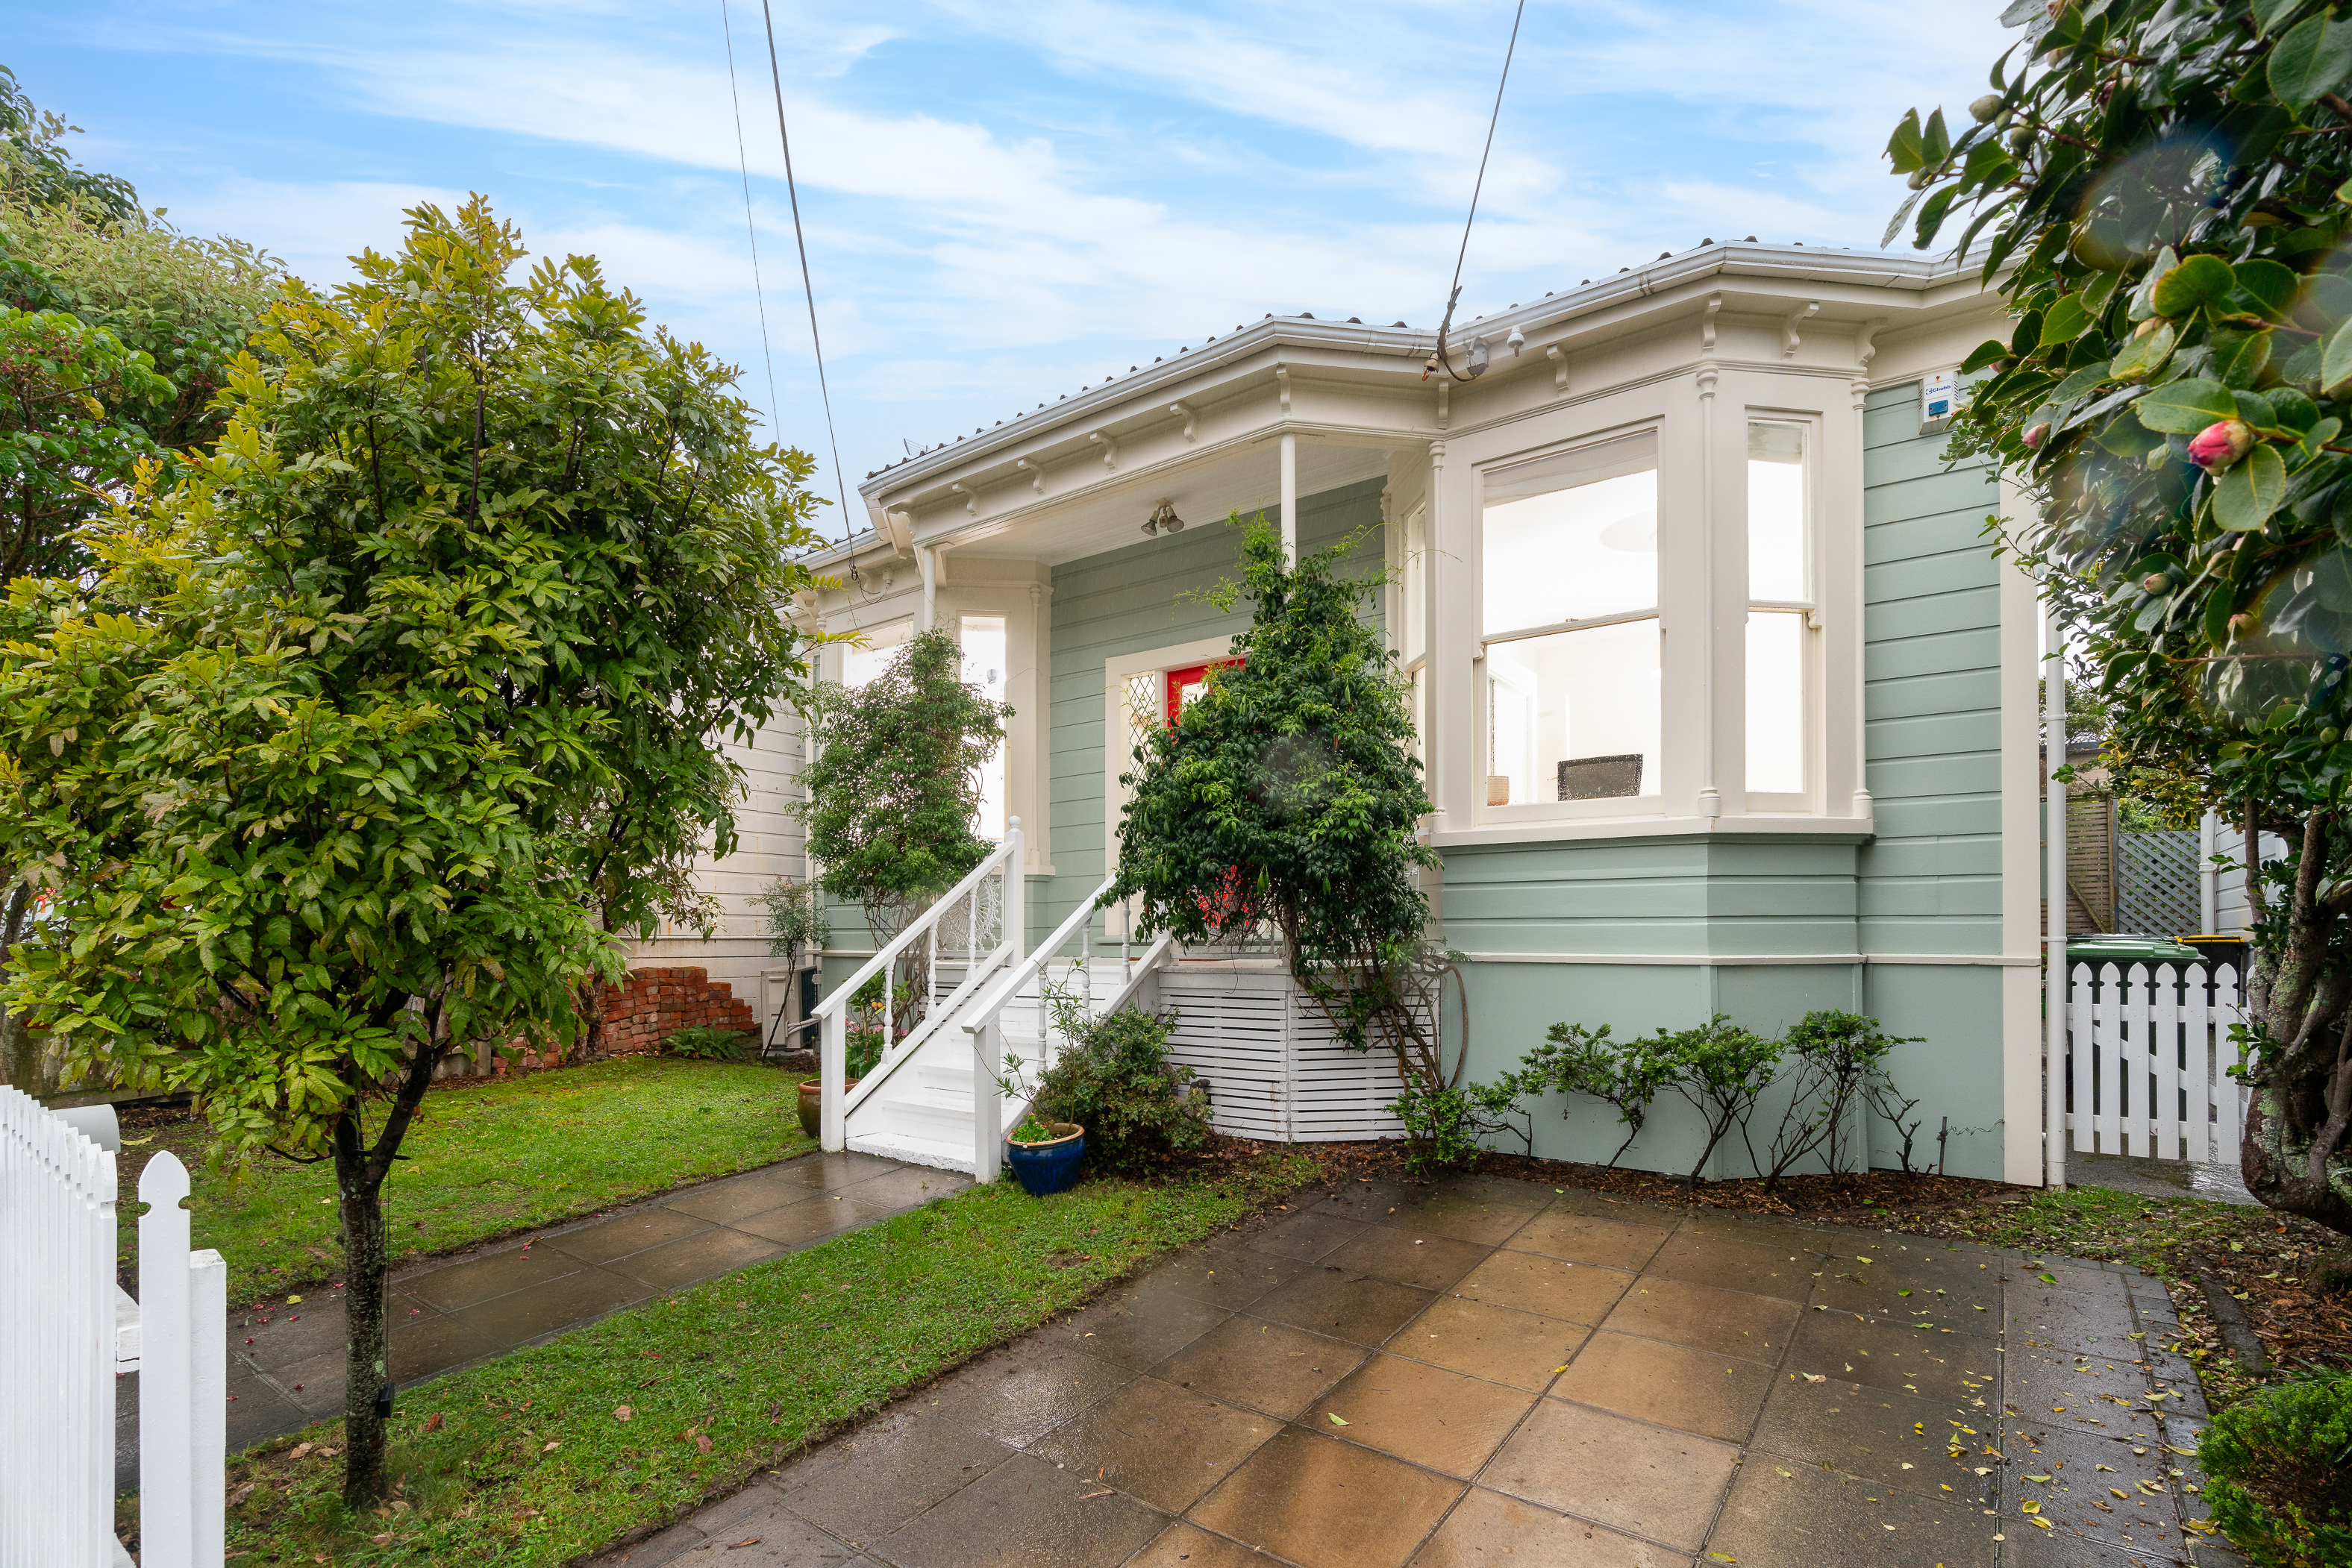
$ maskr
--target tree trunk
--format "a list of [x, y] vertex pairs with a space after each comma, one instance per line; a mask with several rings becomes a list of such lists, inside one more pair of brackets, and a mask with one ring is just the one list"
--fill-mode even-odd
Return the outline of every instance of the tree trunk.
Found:
[[347, 1328], [344, 1504], [354, 1511], [373, 1507], [389, 1495], [388, 1428], [392, 1390], [386, 1316], [390, 1257], [383, 1188], [406, 1129], [433, 1077], [444, 1049], [437, 1024], [430, 1038], [419, 1040], [374, 1145], [366, 1145], [360, 1101], [347, 1105], [332, 1134], [346, 1259], [345, 1303]]
[[[2248, 1189], [2264, 1204], [2352, 1235], [2352, 978], [2341, 952], [2345, 915], [2325, 896], [2336, 845], [2332, 816], [2315, 810], [2302, 822], [2294, 878], [2274, 949], [2257, 945], [2249, 992], [2248, 1022], [2257, 1043], [2246, 1081], [2250, 1091], [2241, 1153], [2242, 1174]], [[2247, 855], [2250, 890], [2257, 887], [2259, 848]], [[2258, 847], [2256, 815], [2248, 811], [2248, 843]], [[2252, 893], [2258, 926], [2264, 917], [2259, 891]]]
[[353, 1509], [371, 1508], [389, 1493], [387, 1424], [378, 1413], [378, 1391], [389, 1385], [387, 1307], [389, 1257], [381, 1183], [367, 1180], [366, 1161], [356, 1136], [348, 1141], [354, 1158], [346, 1158], [345, 1139], [337, 1137], [336, 1159], [346, 1270], [345, 1309], [347, 1328], [344, 1504]]
[[[0, 1010], [0, 1080], [37, 1098], [56, 1087], [47, 1082], [45, 1048], [27, 1027], [14, 1015]], [[20, 880], [13, 889], [5, 908], [5, 947], [11, 950], [21, 938], [31, 899], [31, 890]]]

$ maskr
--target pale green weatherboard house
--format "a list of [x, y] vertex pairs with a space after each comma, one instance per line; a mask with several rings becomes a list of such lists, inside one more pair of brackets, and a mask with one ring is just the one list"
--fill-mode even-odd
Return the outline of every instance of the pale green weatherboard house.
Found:
[[[1363, 571], [1390, 570], [1382, 622], [1413, 684], [1444, 877], [1432, 881], [1446, 945], [1467, 953], [1472, 1078], [1494, 1077], [1563, 1019], [1640, 1032], [1724, 1013], [1774, 1031], [1816, 1007], [1858, 1009], [1912, 1036], [1895, 1070], [1958, 1175], [2038, 1183], [2042, 1169], [2036, 595], [1984, 533], [2001, 490], [1986, 469], [1941, 460], [1953, 372], [1974, 345], [2008, 329], [1973, 269], [1881, 253], [1715, 243], [1471, 321], [1452, 343], [1470, 382], [1423, 375], [1434, 334], [1399, 324], [1283, 315], [1234, 327], [893, 464], [860, 486], [875, 526], [823, 564], [856, 579], [803, 606], [813, 625], [866, 634], [868, 651], [827, 650], [825, 674], [858, 681], [925, 625], [960, 636], [971, 672], [1018, 710], [988, 790], [991, 833], [1018, 819], [1023, 940], [960, 964], [943, 947], [933, 1020], [832, 1110], [828, 1141], [966, 1168], [992, 1163], [973, 1125], [971, 1022], [1021, 956], [1080, 951], [1051, 936], [1105, 880], [1134, 727], [1160, 723], [1246, 622], [1194, 596], [1236, 570], [1235, 509], [1278, 520], [1301, 551], [1353, 537]], [[1211, 1080], [1220, 1125], [1254, 1135], [1353, 1138], [1393, 1131], [1390, 1064], [1340, 1051], [1262, 955], [1125, 950], [1117, 910], [1089, 926], [1095, 994], [1181, 1009], [1181, 1052]], [[776, 872], [803, 872], [785, 804], [798, 741], [782, 729], [759, 745], [744, 852], [708, 873], [732, 923], [719, 943], [666, 936], [640, 961], [698, 962], [757, 993], [763, 1016], [799, 1017], [789, 972], [765, 956], [742, 898]], [[1595, 1103], [1535, 1108], [1538, 1154], [1601, 1160], [1619, 1141], [1611, 1113]], [[1695, 1119], [1663, 1103], [1627, 1162], [1668, 1170], [1694, 1157]], [[822, 966], [829, 991], [871, 950], [853, 915]], [[1004, 1040], [1024, 1031], [1031, 985], [1000, 1017]], [[1745, 1154], [1723, 1149], [1713, 1175], [1747, 1174]], [[1879, 1124], [1874, 1163], [1894, 1162]]]

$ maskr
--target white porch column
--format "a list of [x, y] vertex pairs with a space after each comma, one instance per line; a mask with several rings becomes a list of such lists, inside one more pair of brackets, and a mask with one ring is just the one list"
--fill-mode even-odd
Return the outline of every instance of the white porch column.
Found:
[[1286, 564], [1295, 566], [1298, 559], [1297, 517], [1297, 437], [1286, 433], [1280, 439], [1279, 498], [1283, 548]]
[[939, 556], [934, 548], [918, 545], [913, 549], [920, 570], [921, 589], [920, 611], [917, 629], [918, 632], [928, 632], [935, 629], [937, 624], [937, 593], [939, 572]]
[[2044, 663], [2044, 747], [2047, 938], [2044, 994], [2046, 1038], [2045, 1184], [2051, 1189], [2063, 1188], [2066, 1179], [2066, 1078], [2068, 964], [2066, 956], [2067, 881], [2066, 784], [2057, 774], [2066, 762], [2064, 628], [2053, 609], [2044, 613], [2048, 655]]

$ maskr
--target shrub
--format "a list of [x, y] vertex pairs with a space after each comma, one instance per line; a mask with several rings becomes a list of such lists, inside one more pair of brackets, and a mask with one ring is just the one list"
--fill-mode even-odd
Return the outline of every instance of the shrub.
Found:
[[1866, 1095], [1875, 1103], [1893, 1092], [1884, 1063], [1895, 1046], [1918, 1040], [1885, 1034], [1875, 1019], [1833, 1009], [1810, 1011], [1784, 1038], [1792, 1092], [1790, 1103], [1768, 1147], [1769, 1162], [1755, 1161], [1768, 1187], [1774, 1186], [1801, 1158], [1819, 1151], [1832, 1174], [1846, 1171], [1851, 1155], [1861, 1153], [1866, 1164], [1867, 1139], [1860, 1150], [1851, 1147], [1853, 1106]]
[[2296, 1378], [2262, 1389], [2214, 1416], [2199, 1447], [2199, 1458], [2212, 1479], [2206, 1493], [2216, 1523], [2258, 1568], [2340, 1568], [2352, 1562], [2352, 1372]]
[[754, 1038], [714, 1024], [683, 1028], [672, 1032], [664, 1042], [664, 1051], [671, 1055], [696, 1060], [740, 1061], [748, 1054], [747, 1041]]
[[[1520, 1132], [1507, 1117], [1518, 1109], [1511, 1078], [1494, 1084], [1445, 1085], [1432, 1091], [1409, 1085], [1388, 1108], [1402, 1121], [1409, 1141], [1405, 1158], [1407, 1175], [1423, 1177], [1473, 1166], [1482, 1149], [1481, 1137], [1501, 1131]], [[1532, 1153], [1531, 1134], [1522, 1134], [1529, 1147]]]
[[1565, 1022], [1550, 1026], [1546, 1042], [1523, 1056], [1520, 1070], [1504, 1078], [1503, 1084], [1517, 1094], [1559, 1092], [1587, 1095], [1603, 1100], [1615, 1109], [1628, 1134], [1606, 1163], [1612, 1168], [1643, 1127], [1650, 1105], [1674, 1071], [1673, 1057], [1665, 1047], [1672, 1038], [1664, 1032], [1621, 1044], [1612, 1041], [1610, 1025], [1594, 1029]]
[[1065, 1047], [1041, 1079], [1033, 1102], [1033, 1113], [1041, 1119], [1077, 1124], [1086, 1130], [1086, 1162], [1090, 1168], [1112, 1174], [1139, 1174], [1170, 1154], [1194, 1151], [1205, 1145], [1211, 1128], [1208, 1096], [1190, 1068], [1167, 1062], [1167, 1045], [1178, 1014], [1120, 1010], [1089, 1021], [1077, 1015], [1076, 1002], [1048, 994]]

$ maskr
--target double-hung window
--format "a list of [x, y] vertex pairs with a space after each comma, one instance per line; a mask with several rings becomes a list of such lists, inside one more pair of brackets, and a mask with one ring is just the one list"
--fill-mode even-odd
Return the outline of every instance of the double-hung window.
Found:
[[1746, 639], [1746, 788], [1751, 809], [1803, 810], [1810, 798], [1815, 717], [1811, 699], [1818, 621], [1811, 543], [1809, 453], [1811, 429], [1803, 423], [1755, 420], [1748, 425], [1747, 497], [1748, 587]]
[[1644, 433], [1486, 472], [1484, 495], [1482, 638], [1486, 716], [1485, 801], [1489, 808], [1654, 796], [1661, 791], [1662, 706], [1658, 531], [1658, 451], [1655, 434]]

